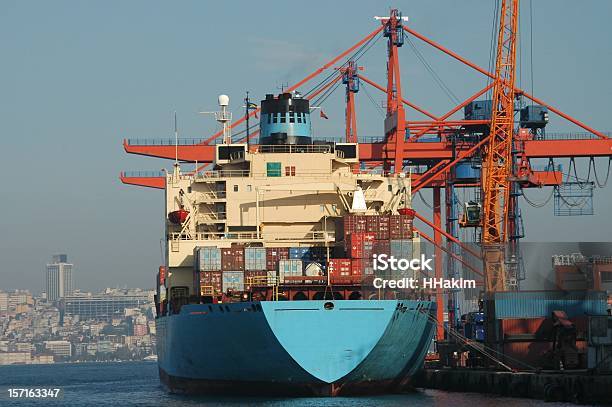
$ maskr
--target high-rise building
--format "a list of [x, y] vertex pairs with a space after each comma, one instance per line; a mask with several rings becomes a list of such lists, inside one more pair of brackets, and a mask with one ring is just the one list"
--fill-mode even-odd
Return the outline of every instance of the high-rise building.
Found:
[[46, 284], [47, 300], [54, 301], [69, 295], [73, 294], [73, 275], [72, 277], [73, 264], [68, 263], [67, 254], [59, 254], [52, 257], [52, 262], [46, 266]]

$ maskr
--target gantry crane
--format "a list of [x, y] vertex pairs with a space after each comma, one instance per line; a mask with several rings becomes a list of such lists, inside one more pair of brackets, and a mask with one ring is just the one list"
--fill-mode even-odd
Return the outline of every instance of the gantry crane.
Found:
[[[425, 188], [433, 189], [432, 217], [417, 213], [418, 227], [422, 237], [435, 245], [438, 252], [445, 251], [449, 257], [480, 278], [487, 291], [499, 291], [507, 288], [504, 246], [509, 242], [510, 254], [519, 235], [516, 230], [517, 194], [513, 193], [514, 188], [558, 187], [563, 181], [563, 175], [558, 168], [550, 167], [538, 170], [530, 165], [532, 159], [554, 159], [582, 157], [612, 157], [612, 138], [515, 86], [517, 29], [519, 0], [501, 0], [495, 71], [490, 72], [414, 30], [398, 10], [391, 10], [389, 17], [378, 17], [381, 25], [356, 43], [286, 90], [302, 89], [327, 70], [336, 69], [336, 75], [330, 75], [303, 95], [313, 101], [330, 91], [342, 80], [347, 86], [345, 140], [358, 140], [358, 157], [367, 169], [378, 166], [390, 173], [403, 172], [407, 166], [412, 166], [412, 195]], [[491, 79], [490, 83], [442, 115], [435, 115], [402, 95], [398, 54], [406, 35], [416, 38]], [[214, 140], [223, 134], [218, 132], [206, 138], [175, 140], [152, 140], [124, 139], [124, 150], [129, 153], [184, 161], [205, 165], [214, 162], [215, 149]], [[586, 131], [587, 137], [564, 134], [557, 136], [535, 137], [523, 128], [515, 132], [514, 107], [515, 96], [520, 95]], [[366, 84], [386, 93], [386, 113], [383, 135], [369, 140], [365, 137], [356, 138], [355, 92], [359, 83]], [[465, 188], [482, 191], [482, 214], [480, 223], [473, 219], [471, 226], [481, 227], [481, 253], [458, 239], [457, 217], [452, 209], [454, 188]], [[355, 63], [359, 53], [367, 51], [379, 37], [387, 38], [387, 86], [377, 83], [363, 74]], [[493, 94], [491, 117], [457, 119], [453, 116], [491, 90]], [[123, 183], [163, 189], [165, 184], [163, 173], [121, 172], [121, 179]], [[463, 163], [475, 158], [481, 159], [483, 167], [479, 178], [459, 180], [454, 170]], [[446, 212], [446, 228], [442, 226], [441, 205], [441, 188], [445, 188]], [[470, 128], [486, 128], [479, 137], [471, 137]], [[243, 117], [231, 123], [231, 129], [241, 125], [247, 117]], [[441, 313], [445, 305], [441, 297], [437, 295], [438, 308]], [[436, 262], [436, 274], [442, 273], [441, 262]], [[412, 120], [412, 114], [423, 116], [426, 120]], [[423, 228], [432, 228], [433, 237], [424, 232]], [[475, 266], [479, 261], [483, 266], [482, 271]], [[253, 110], [247, 115], [254, 116], [259, 110]], [[448, 300], [449, 314], [454, 313]], [[449, 324], [453, 326], [453, 317], [449, 317]], [[429, 135], [429, 142], [420, 142]], [[444, 335], [438, 330], [438, 340]], [[249, 137], [257, 136], [255, 130]], [[346, 57], [345, 63], [337, 66]]]
[[514, 117], [516, 62], [516, 43], [518, 24], [519, 0], [501, 0], [500, 23], [497, 44], [495, 72], [493, 83], [493, 92], [490, 130], [484, 152], [481, 183], [483, 192], [482, 241], [485, 281], [487, 292], [506, 290], [505, 246], [508, 242], [508, 216], [511, 204], [511, 179], [513, 168], [512, 150], [514, 137]]

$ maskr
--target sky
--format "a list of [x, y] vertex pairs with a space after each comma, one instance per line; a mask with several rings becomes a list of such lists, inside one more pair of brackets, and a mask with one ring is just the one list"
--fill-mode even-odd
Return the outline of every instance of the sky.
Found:
[[[217, 129], [213, 118], [197, 114], [200, 110], [215, 110], [217, 94], [228, 93], [235, 116], [240, 114], [245, 90], [256, 100], [288, 83], [294, 83], [378, 27], [372, 16], [388, 14], [388, 7], [399, 7], [410, 19], [409, 26], [482, 66], [489, 66], [493, 2], [484, 0], [392, 1], [384, 3], [368, 1], [335, 2], [312, 0], [308, 2], [100, 1], [58, 1], [1, 0], [0, 5], [0, 159], [5, 172], [0, 204], [0, 289], [28, 288], [38, 293], [44, 286], [44, 267], [54, 253], [67, 253], [75, 266], [75, 286], [94, 291], [109, 286], [152, 287], [157, 266], [161, 263], [160, 242], [163, 232], [163, 192], [122, 185], [118, 177], [120, 170], [158, 170], [171, 167], [171, 161], [128, 155], [122, 149], [123, 138], [172, 138], [173, 112], [177, 110], [180, 137], [205, 138]], [[519, 85], [599, 130], [611, 130], [610, 117], [612, 54], [611, 1], [539, 0], [533, 2], [533, 35], [531, 39], [529, 0], [522, 0]], [[612, 221], [609, 215], [612, 188], [595, 190], [595, 216], [553, 217], [552, 201], [538, 210], [521, 203], [529, 241], [609, 241]], [[433, 112], [443, 114], [453, 106], [452, 99], [440, 89], [407, 42], [400, 52], [404, 96]], [[483, 77], [412, 38], [413, 44], [457, 98], [463, 100], [487, 84]], [[372, 87], [357, 94], [358, 134], [380, 136], [383, 127], [379, 107], [383, 95]], [[316, 136], [342, 136], [344, 115], [343, 93], [340, 88], [322, 106], [331, 120], [315, 119], [313, 125]], [[380, 39], [360, 61], [368, 77], [385, 84], [385, 43]], [[549, 131], [576, 131], [575, 127], [552, 115]], [[531, 201], [543, 203], [551, 191], [527, 191]], [[599, 160], [600, 179], [605, 177], [608, 160]], [[412, 110], [407, 118], [421, 119]]]

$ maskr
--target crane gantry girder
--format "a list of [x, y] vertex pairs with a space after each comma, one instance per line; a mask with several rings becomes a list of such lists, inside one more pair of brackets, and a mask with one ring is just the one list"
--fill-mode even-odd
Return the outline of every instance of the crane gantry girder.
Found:
[[[540, 158], [604, 157], [612, 156], [612, 138], [592, 139], [587, 140], [581, 139], [527, 140], [524, 145], [526, 156], [531, 159]], [[408, 159], [416, 162], [420, 161], [452, 159], [457, 153], [450, 142], [407, 142], [404, 146], [404, 156]], [[123, 143], [124, 148], [127, 153], [174, 160], [176, 151], [175, 146], [170, 144], [151, 143], [147, 144], [139, 142], [131, 143], [126, 139]], [[188, 162], [210, 163], [214, 161], [215, 145], [192, 144], [194, 145], [178, 145], [178, 160]], [[381, 161], [395, 158], [395, 148], [394, 144], [374, 143], [359, 143], [359, 159], [364, 162]]]

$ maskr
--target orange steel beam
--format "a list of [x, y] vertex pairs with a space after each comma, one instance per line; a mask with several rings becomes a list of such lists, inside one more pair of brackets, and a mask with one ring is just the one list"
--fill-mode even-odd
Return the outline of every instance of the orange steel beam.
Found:
[[421, 215], [415, 212], [415, 217], [422, 221], [429, 226], [443, 235], [448, 239], [457, 244], [463, 249], [470, 254], [476, 258], [481, 259], [481, 255], [473, 251], [459, 240], [450, 234], [445, 231], [441, 227], [437, 227], [436, 225], [429, 221]]
[[[605, 139], [579, 140], [531, 140], [525, 141], [525, 153], [527, 158], [559, 158], [582, 157], [605, 157], [612, 156], [612, 138]], [[452, 159], [456, 156], [450, 143], [442, 142], [407, 142], [404, 146], [405, 157], [414, 160], [437, 160]], [[214, 161], [215, 145], [208, 145], [194, 144], [194, 145], [178, 145], [178, 158], [182, 161], [207, 163]], [[370, 162], [379, 162], [385, 159], [392, 159], [395, 155], [393, 146], [389, 146], [383, 143], [359, 143], [359, 161]], [[175, 145], [131, 145], [126, 138], [123, 143], [126, 153], [169, 159], [175, 159]]]
[[[475, 268], [471, 265], [466, 262], [459, 256], [458, 256], [451, 251], [447, 248], [442, 245], [440, 249], [447, 253], [452, 257], [457, 260], [472, 271], [484, 278], [484, 274], [479, 270]], [[418, 232], [420, 236], [424, 238], [431, 243], [435, 245], [434, 239], [433, 239], [429, 236], [420, 230], [416, 228], [413, 229]]]
[[[362, 45], [381, 32], [384, 27], [380, 26], [351, 47], [341, 53], [321, 67], [287, 89], [284, 91], [289, 93], [297, 89], [332, 66], [341, 59]], [[212, 141], [221, 136], [223, 132], [219, 131], [214, 134], [203, 142], [202, 144], [207, 144]], [[229, 128], [233, 128], [240, 124], [246, 120], [246, 115], [231, 124]], [[257, 114], [261, 110], [259, 108], [252, 111], [248, 116], [251, 117]]]
[[165, 178], [161, 177], [131, 177], [125, 176], [125, 172], [120, 172], [120, 179], [124, 184], [140, 186], [158, 189], [165, 189]]
[[[403, 29], [410, 34], [419, 39], [457, 60], [490, 78], [494, 79], [495, 75], [463, 57], [434, 41], [410, 28], [404, 26]], [[545, 106], [554, 113], [602, 139], [607, 139], [608, 137], [604, 134], [590, 127], [584, 123], [568, 115], [519, 88], [515, 87], [515, 91], [517, 94], [521, 94], [532, 100], [536, 103]]]
[[[439, 120], [441, 119], [429, 112], [417, 105], [402, 97], [402, 102], [413, 109], [424, 115], [429, 117], [433, 120]], [[387, 92], [385, 88], [373, 81], [368, 78], [362, 74], [358, 74], [358, 77], [366, 83], [369, 84], [379, 90], [386, 93]]]
[[[440, 232], [442, 227], [441, 220], [441, 187], [436, 187], [433, 191], [433, 218], [435, 227], [434, 230], [435, 254], [434, 273], [435, 277], [439, 282], [443, 277], [443, 270], [442, 272], [443, 263], [441, 247], [442, 245], [442, 236]], [[436, 317], [441, 322], [444, 318], [444, 299], [442, 290], [436, 290]], [[444, 341], [444, 328], [438, 325], [436, 335], [438, 341]]]

